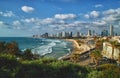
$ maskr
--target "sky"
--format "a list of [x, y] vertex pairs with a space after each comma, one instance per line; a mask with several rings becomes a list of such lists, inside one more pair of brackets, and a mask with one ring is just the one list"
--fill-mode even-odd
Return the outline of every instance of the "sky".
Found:
[[114, 26], [114, 32], [120, 34], [120, 0], [0, 0], [0, 37], [14, 37], [31, 36], [34, 34], [42, 34], [47, 32], [51, 34], [54, 33], [56, 33], [64, 31], [68, 32], [71, 31], [75, 33], [77, 32], [86, 33], [87, 33], [88, 30], [95, 30], [96, 33], [100, 33], [103, 29], [109, 30], [109, 26], [112, 25]]

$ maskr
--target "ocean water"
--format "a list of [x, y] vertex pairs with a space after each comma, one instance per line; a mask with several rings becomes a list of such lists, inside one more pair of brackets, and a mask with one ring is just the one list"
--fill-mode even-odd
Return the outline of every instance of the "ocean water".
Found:
[[8, 42], [15, 41], [19, 44], [19, 48], [23, 51], [28, 48], [32, 49], [32, 52], [38, 54], [42, 56], [48, 57], [57, 58], [64, 56], [66, 54], [70, 53], [72, 48], [72, 44], [73, 43], [62, 40], [58, 39], [49, 39], [39, 38], [35, 38], [21, 37], [0, 37], [0, 41], [4, 41]]

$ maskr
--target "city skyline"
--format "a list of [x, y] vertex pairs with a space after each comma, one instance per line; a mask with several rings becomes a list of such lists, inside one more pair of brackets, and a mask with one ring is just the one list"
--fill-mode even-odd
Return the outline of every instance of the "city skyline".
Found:
[[[62, 31], [62, 32], [55, 33], [51, 34], [46, 32], [47, 33], [39, 34], [35, 34], [31, 37], [36, 38], [76, 38], [89, 37], [94, 37], [98, 36], [101, 37], [99, 36], [104, 37], [110, 37], [119, 36], [119, 34], [115, 32], [114, 33], [114, 28], [111, 24], [109, 27], [109, 29], [105, 29], [100, 32], [102, 33], [99, 33], [99, 34], [94, 31], [96, 30], [88, 30], [87, 33], [88, 34], [86, 34], [79, 32], [74, 33], [69, 31], [69, 32]], [[108, 31], [109, 31], [109, 32], [108, 33]]]
[[95, 30], [96, 33], [101, 33], [101, 31], [105, 29], [108, 30], [109, 30], [110, 25], [113, 25], [115, 33], [119, 33], [120, 35], [120, 0], [107, 0], [103, 1], [101, 0], [70, 0], [18, 0], [0, 0], [0, 37], [6, 37], [11, 36], [9, 37], [18, 36], [31, 36], [35, 34], [42, 34], [47, 32], [50, 33], [56, 33], [64, 31], [67, 32], [79, 32], [87, 34], [88, 30]]

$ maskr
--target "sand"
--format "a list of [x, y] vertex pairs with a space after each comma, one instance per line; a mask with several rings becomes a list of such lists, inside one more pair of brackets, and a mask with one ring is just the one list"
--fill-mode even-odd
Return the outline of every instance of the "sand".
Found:
[[[73, 43], [73, 46], [74, 48], [71, 54], [72, 56], [72, 53], [79, 54], [81, 54], [85, 52], [90, 50], [91, 49], [90, 46], [84, 43], [82, 43], [79, 47], [79, 43], [74, 39], [66, 39], [66, 41], [69, 41]], [[82, 61], [78, 62], [77, 63], [84, 66], [85, 66], [89, 64], [90, 60], [90, 58], [88, 58]], [[67, 58], [71, 58], [70, 55], [69, 56], [65, 56], [65, 60]]]
[[90, 50], [90, 47], [86, 44], [81, 44], [79, 47], [79, 43], [74, 39], [66, 39], [66, 41], [69, 41], [73, 43], [73, 48], [74, 46], [73, 52], [76, 53], [80, 54]]
[[[69, 41], [73, 43], [73, 47], [74, 47], [72, 52], [71, 53], [60, 58], [58, 59], [61, 60], [70, 60], [71, 56], [71, 55], [75, 53], [76, 54], [81, 54], [85, 52], [90, 50], [91, 49], [90, 46], [85, 43], [81, 43], [81, 45], [79, 45], [79, 43], [74, 39], [66, 39], [64, 40]], [[85, 66], [83, 65], [88, 65], [90, 61], [90, 58], [85, 59], [84, 61], [76, 62], [79, 64]]]

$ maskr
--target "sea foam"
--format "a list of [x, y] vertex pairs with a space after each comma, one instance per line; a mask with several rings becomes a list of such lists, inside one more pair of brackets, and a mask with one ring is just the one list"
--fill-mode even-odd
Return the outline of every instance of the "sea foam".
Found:
[[33, 53], [38, 53], [36, 54], [44, 55], [50, 53], [52, 53], [52, 47], [56, 45], [56, 44], [53, 40], [51, 43], [37, 47], [33, 49], [32, 50]]

